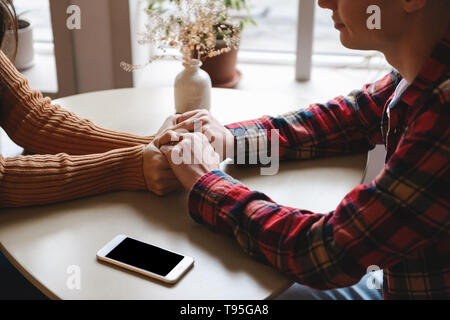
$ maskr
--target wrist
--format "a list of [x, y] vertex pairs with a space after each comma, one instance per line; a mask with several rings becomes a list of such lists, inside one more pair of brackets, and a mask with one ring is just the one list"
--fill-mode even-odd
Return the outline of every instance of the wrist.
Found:
[[138, 146], [121, 149], [110, 150], [107, 154], [116, 157], [120, 159], [116, 164], [116, 170], [108, 166], [111, 174], [115, 176], [117, 180], [116, 184], [119, 190], [146, 190], [146, 184], [143, 172], [143, 155], [144, 145], [138, 145]]
[[189, 183], [186, 187], [186, 190], [190, 192], [195, 186], [197, 183], [197, 182], [201, 180], [201, 178], [207, 174], [209, 173], [207, 172], [201, 172], [203, 173], [198, 173], [193, 176]]

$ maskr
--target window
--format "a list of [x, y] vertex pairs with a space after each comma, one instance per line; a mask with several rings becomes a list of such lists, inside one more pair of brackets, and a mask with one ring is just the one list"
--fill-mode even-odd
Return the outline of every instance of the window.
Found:
[[49, 5], [49, 0], [14, 0], [14, 4], [16, 9], [17, 14], [20, 18], [24, 18], [32, 23], [33, 27], [33, 37], [35, 42], [46, 43], [53, 43], [53, 35], [51, 25], [51, 21]]
[[295, 53], [296, 49], [297, 12], [297, 6], [298, 0], [257, 0], [251, 2], [251, 10], [252, 18], [257, 22], [256, 26], [250, 25], [246, 27], [242, 35], [241, 44], [241, 50], [255, 52]]
[[30, 22], [33, 29], [34, 65], [30, 68], [21, 71], [27, 78], [33, 88], [41, 91], [46, 95], [55, 97], [58, 91], [58, 87], [56, 71], [56, 64], [54, 54], [54, 47], [49, 0], [14, 0], [14, 5], [19, 19], [23, 19]]
[[[257, 26], [247, 25], [242, 34], [238, 60], [241, 65], [260, 65], [293, 67], [296, 72], [296, 80], [308, 80], [312, 62], [315, 67], [371, 69], [375, 72], [389, 68], [382, 54], [369, 51], [357, 51], [344, 48], [340, 42], [339, 33], [334, 27], [330, 10], [319, 8], [316, 0], [250, 0], [251, 17], [257, 22]], [[180, 69], [180, 65], [169, 61], [160, 61], [151, 66], [151, 71], [141, 70], [133, 73], [134, 81], [137, 86], [153, 86], [159, 83], [171, 84], [175, 76]], [[147, 46], [137, 45], [137, 33], [144, 29], [146, 18], [143, 10], [147, 0], [130, 0], [131, 28], [132, 32], [133, 64], [141, 64], [145, 62], [152, 49]], [[313, 34], [305, 28], [300, 28], [300, 35], [308, 41], [313, 37], [313, 47], [312, 52], [308, 49], [298, 55], [300, 63], [297, 59], [297, 40], [299, 25], [299, 3], [301, 3], [302, 12], [307, 18], [311, 17], [311, 21], [302, 18], [300, 25], [307, 24], [314, 24], [314, 30]], [[240, 16], [245, 15], [245, 10], [234, 14]], [[161, 76], [168, 80], [162, 81]], [[310, 11], [314, 11], [314, 15]]]
[[[257, 22], [257, 26], [247, 26], [242, 35], [240, 62], [252, 62], [269, 60], [273, 63], [288, 64], [294, 64], [297, 44], [298, 14], [298, 8], [299, 0], [256, 0], [251, 2], [251, 11], [253, 19]], [[313, 63], [318, 64], [324, 64], [334, 66], [344, 65], [348, 66], [350, 60], [354, 66], [373, 68], [386, 66], [384, 59], [379, 53], [372, 51], [360, 51], [347, 49], [341, 45], [339, 38], [339, 31], [334, 28], [334, 24], [331, 18], [332, 11], [320, 8], [315, 0], [310, 0], [315, 2], [313, 48]]]

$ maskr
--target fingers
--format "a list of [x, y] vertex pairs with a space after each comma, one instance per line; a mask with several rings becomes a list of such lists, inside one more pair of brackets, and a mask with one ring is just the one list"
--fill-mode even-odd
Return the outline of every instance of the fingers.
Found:
[[154, 175], [154, 181], [157, 183], [163, 183], [164, 181], [171, 180], [177, 180], [177, 179], [170, 167], [168, 169], [158, 170]]
[[200, 163], [201, 155], [203, 155], [203, 150], [208, 150], [209, 148], [214, 151], [213, 147], [211, 146], [207, 137], [203, 134], [199, 132], [189, 133], [183, 135], [183, 140], [179, 143], [172, 145], [166, 144], [160, 146], [160, 151], [166, 158], [173, 170], [173, 165], [178, 165], [181, 163], [187, 163], [184, 161], [191, 161], [194, 159]]
[[153, 140], [153, 144], [159, 149], [162, 145], [171, 144], [173, 144], [181, 141], [182, 139], [182, 134], [171, 129], [165, 132], [161, 135], [157, 137]]
[[[161, 128], [156, 135], [157, 137], [161, 136], [170, 130], [181, 133], [187, 133], [197, 131], [201, 132], [205, 131], [204, 123], [206, 125], [209, 121], [209, 113], [207, 110], [199, 109], [197, 110], [190, 111], [180, 115], [170, 116]], [[161, 143], [159, 142], [156, 144], [158, 147], [168, 142]], [[164, 138], [167, 139], [167, 137]]]
[[174, 149], [174, 147], [172, 146], [164, 145], [163, 144], [160, 148], [161, 153], [167, 158], [165, 159], [170, 159], [171, 154]]
[[204, 127], [202, 126], [208, 121], [205, 119], [194, 116], [190, 118], [178, 123], [178, 124], [171, 128], [171, 130], [183, 133], [187, 133], [197, 131], [203, 131]]
[[189, 162], [189, 155], [192, 151], [191, 152], [190, 145], [192, 144], [187, 140], [182, 142], [183, 144], [182, 146], [181, 143], [174, 146], [165, 145], [161, 147], [160, 152], [164, 155], [168, 162], [171, 169], [176, 171], [177, 167], [187, 161]]
[[182, 188], [182, 186], [180, 182], [176, 179], [171, 179], [173, 180], [168, 180], [164, 181], [164, 183], [154, 185], [150, 190], [159, 196], [163, 196]]
[[154, 169], [151, 174], [149, 179], [147, 182], [148, 189], [156, 194], [160, 195], [160, 196], [164, 195], [181, 187], [181, 185], [171, 169], [170, 170], [170, 166], [168, 169], [158, 170], [159, 169]]
[[178, 116], [176, 120], [176, 122], [177, 124], [185, 121], [193, 117], [206, 116], [210, 113], [206, 110], [202, 109], [196, 109], [198, 110], [189, 111]]
[[161, 134], [165, 131], [169, 129], [177, 124], [177, 120], [180, 115], [172, 115], [167, 118], [161, 127], [158, 131], [156, 135], [157, 136]]

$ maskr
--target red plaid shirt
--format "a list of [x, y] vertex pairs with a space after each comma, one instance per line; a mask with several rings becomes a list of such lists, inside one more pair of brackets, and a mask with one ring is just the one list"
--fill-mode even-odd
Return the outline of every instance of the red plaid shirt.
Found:
[[401, 77], [395, 70], [374, 84], [369, 84], [345, 97], [338, 97], [325, 104], [314, 104], [309, 107], [277, 117], [265, 116], [259, 119], [227, 125], [238, 141], [243, 140], [248, 145], [259, 138], [254, 129], [267, 129], [264, 139], [270, 142], [270, 129], [279, 129], [280, 159], [306, 159], [344, 154], [366, 152], [378, 144], [385, 144], [387, 151], [385, 168], [370, 184], [358, 186], [349, 192], [333, 212], [317, 213], [276, 204], [268, 196], [250, 189], [221, 171], [213, 171], [200, 178], [189, 194], [189, 211], [195, 221], [209, 225], [213, 230], [234, 236], [248, 254], [272, 265], [301, 283], [317, 289], [327, 289], [354, 285], [365, 275], [369, 266], [375, 265], [384, 270], [383, 294], [385, 299], [450, 299], [450, 266], [449, 145], [450, 78], [449, 80], [450, 30], [440, 42], [416, 79], [396, 101], [391, 101]]

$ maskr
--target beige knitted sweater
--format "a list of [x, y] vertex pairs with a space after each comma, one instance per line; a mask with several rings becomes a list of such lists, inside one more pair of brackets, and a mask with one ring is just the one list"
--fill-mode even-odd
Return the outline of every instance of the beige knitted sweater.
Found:
[[137, 190], [146, 189], [143, 173], [143, 150], [145, 145], [151, 142], [152, 137], [142, 137], [100, 128], [90, 121], [79, 117], [57, 105], [52, 104], [50, 98], [44, 98], [40, 92], [31, 90], [25, 77], [20, 74], [4, 54], [0, 50], [0, 125], [15, 143], [36, 155], [20, 156], [9, 158], [0, 157], [0, 207], [13, 207], [44, 204], [93, 195], [114, 190]]

